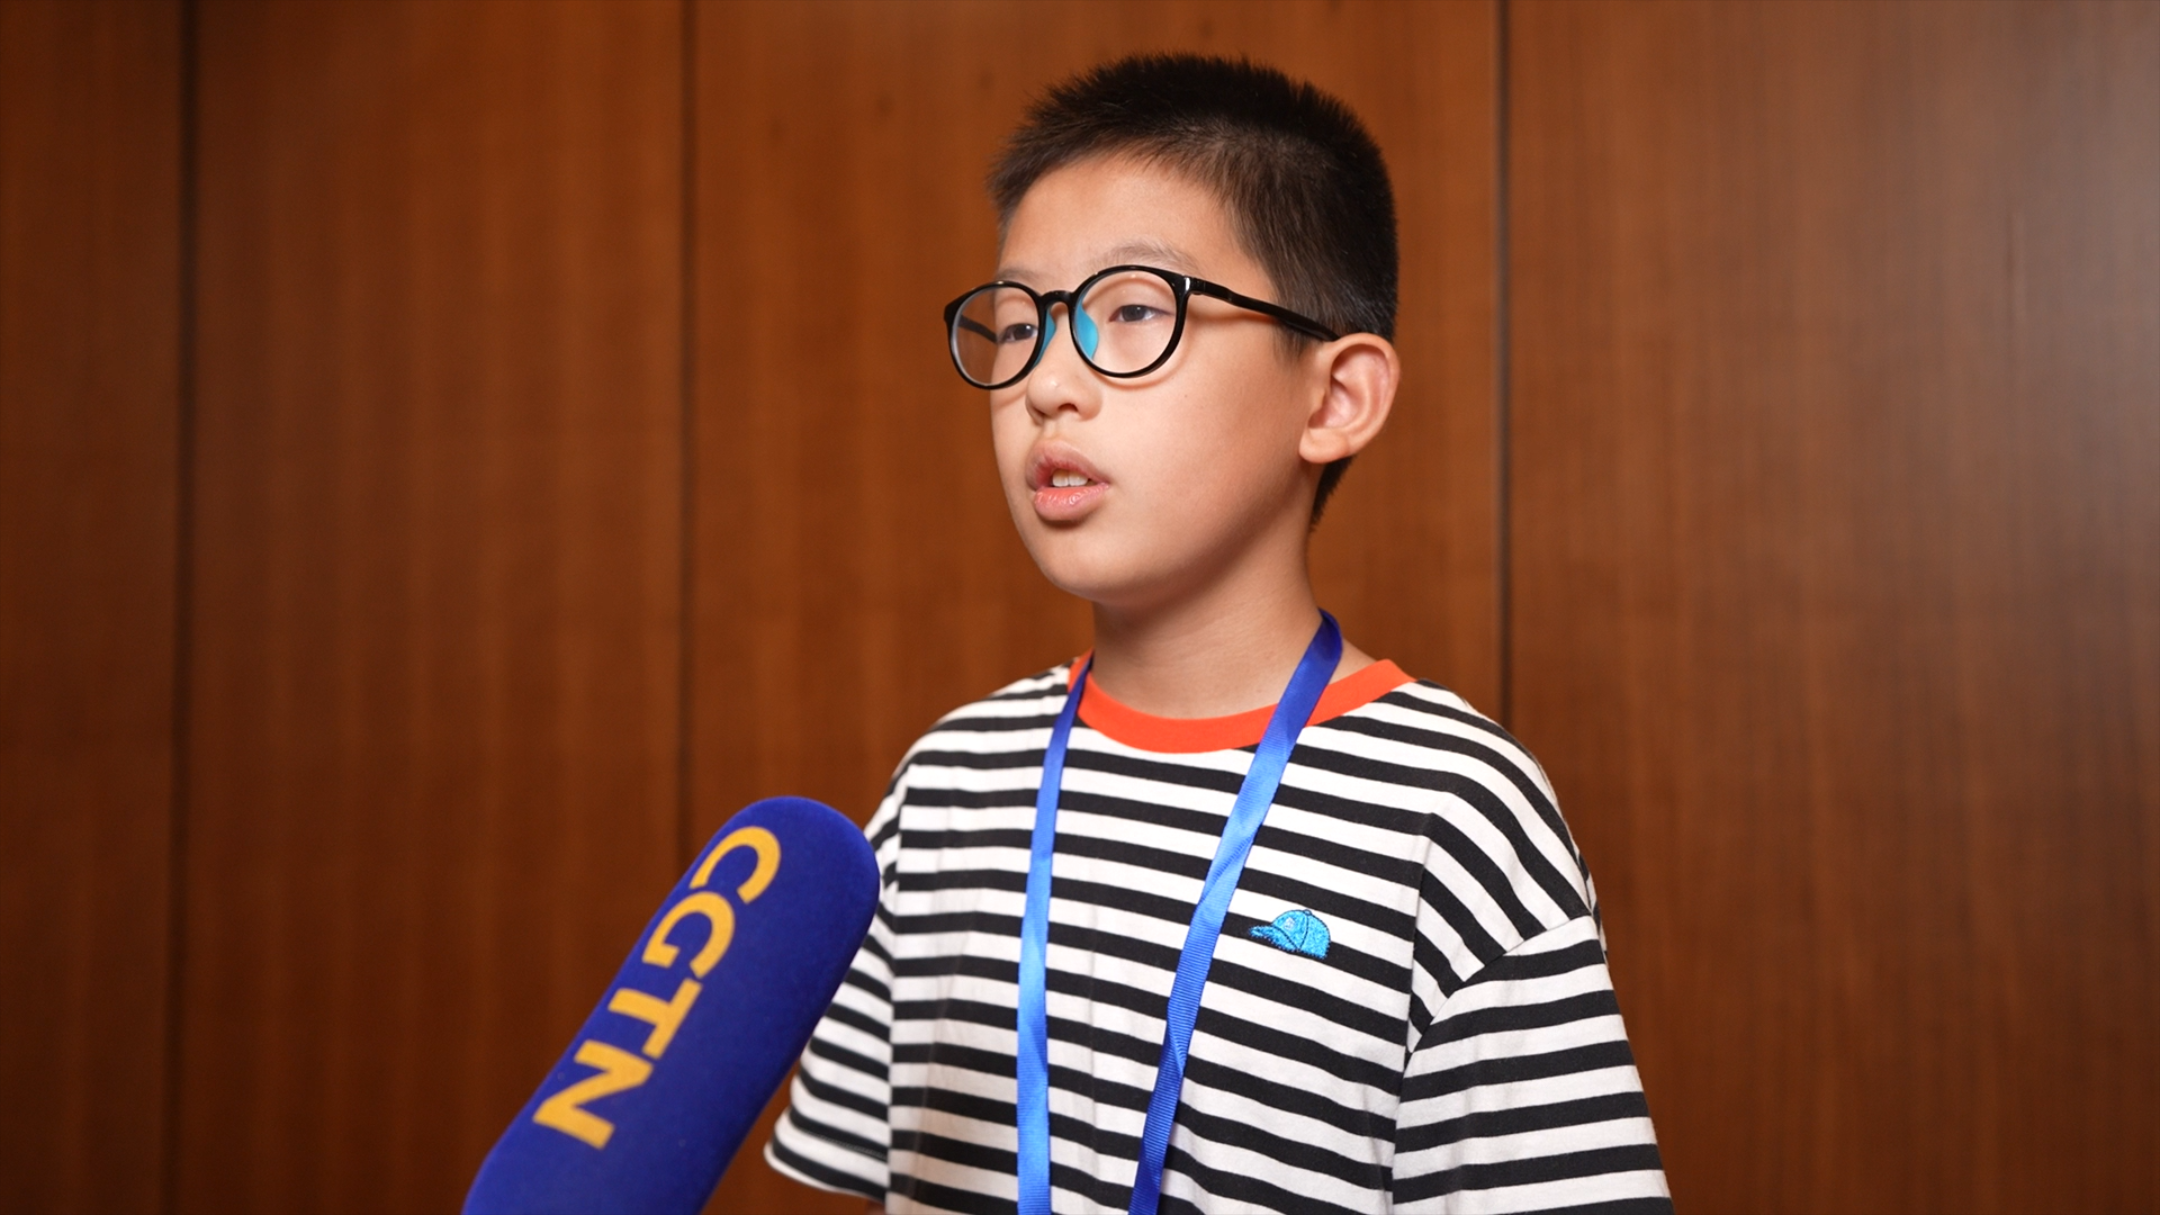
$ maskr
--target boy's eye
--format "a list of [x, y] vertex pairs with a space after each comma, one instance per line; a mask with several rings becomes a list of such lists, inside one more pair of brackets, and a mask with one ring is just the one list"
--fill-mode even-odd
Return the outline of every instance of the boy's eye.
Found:
[[1114, 310], [1109, 319], [1115, 323], [1143, 323], [1161, 318], [1167, 315], [1162, 309], [1143, 304], [1124, 304]]
[[1032, 344], [1035, 339], [1037, 326], [1032, 323], [1014, 323], [1003, 327], [998, 333], [998, 341], [1004, 344]]

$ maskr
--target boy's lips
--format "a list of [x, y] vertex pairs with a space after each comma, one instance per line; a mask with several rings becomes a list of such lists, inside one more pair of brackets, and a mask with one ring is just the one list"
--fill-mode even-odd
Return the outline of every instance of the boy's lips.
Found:
[[1031, 453], [1026, 468], [1026, 483], [1031, 492], [1033, 506], [1038, 516], [1046, 522], [1074, 522], [1092, 512], [1107, 492], [1109, 480], [1076, 450], [1061, 442], [1040, 443]]

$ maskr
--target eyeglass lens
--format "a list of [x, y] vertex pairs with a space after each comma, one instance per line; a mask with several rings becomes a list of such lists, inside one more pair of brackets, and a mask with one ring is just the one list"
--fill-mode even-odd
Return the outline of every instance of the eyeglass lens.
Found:
[[[1152, 273], [1124, 270], [1091, 283], [1072, 312], [1076, 344], [1085, 358], [1098, 369], [1113, 376], [1144, 371], [1163, 357], [1177, 333], [1177, 298], [1171, 283]], [[1053, 316], [1047, 330], [1038, 332], [1041, 319], [1034, 296], [1013, 287], [989, 286], [969, 295], [955, 315], [952, 343], [956, 360], [967, 379], [981, 386], [1000, 385], [1019, 376], [1035, 356], [1039, 343], [1054, 338], [1057, 321]]]

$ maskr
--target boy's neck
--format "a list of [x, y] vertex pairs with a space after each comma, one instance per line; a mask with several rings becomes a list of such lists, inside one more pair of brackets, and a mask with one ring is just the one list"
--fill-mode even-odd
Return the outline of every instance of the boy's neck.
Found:
[[[1094, 663], [1089, 680], [1125, 706], [1155, 716], [1186, 719], [1224, 716], [1271, 705], [1279, 699], [1320, 623], [1319, 611], [1301, 560], [1293, 578], [1228, 579], [1166, 605], [1142, 611], [1126, 611], [1095, 604]], [[1375, 661], [1346, 640], [1333, 678], [1343, 678]]]

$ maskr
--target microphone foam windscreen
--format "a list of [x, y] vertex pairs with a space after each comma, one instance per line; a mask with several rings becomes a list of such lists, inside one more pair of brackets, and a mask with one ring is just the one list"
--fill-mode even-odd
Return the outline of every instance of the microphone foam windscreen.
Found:
[[865, 937], [880, 892], [877, 864], [861, 829], [833, 809], [805, 798], [773, 798], [753, 804], [728, 820], [672, 891], [570, 1047], [485, 1160], [465, 1203], [465, 1215], [618, 1212], [694, 1214], [701, 1210], [735, 1152], [803, 1049]]

